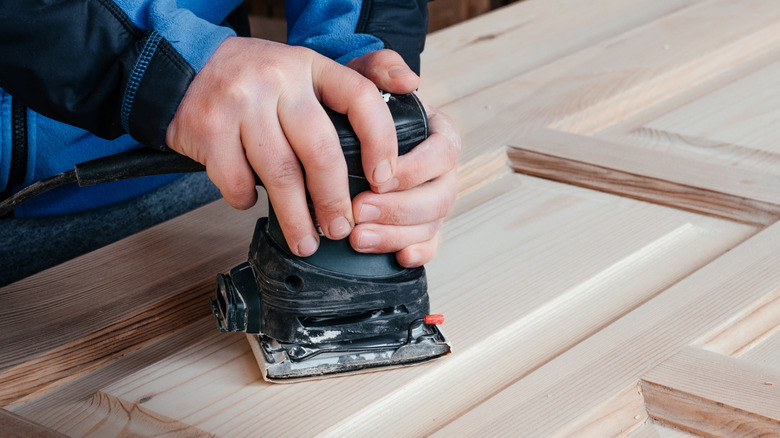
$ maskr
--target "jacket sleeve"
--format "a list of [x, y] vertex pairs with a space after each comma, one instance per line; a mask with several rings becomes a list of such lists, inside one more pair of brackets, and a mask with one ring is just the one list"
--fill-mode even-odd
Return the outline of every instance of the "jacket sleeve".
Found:
[[0, 87], [37, 112], [56, 120], [87, 130], [100, 137], [112, 139], [126, 133], [147, 146], [164, 148], [166, 130], [190, 82], [219, 44], [234, 32], [228, 27], [217, 25], [241, 0], [212, 0], [219, 6], [202, 11], [180, 8], [175, 0], [0, 0]]
[[306, 46], [344, 64], [353, 59], [371, 51], [386, 48], [397, 51], [418, 75], [420, 71], [420, 53], [422, 52], [427, 31], [428, 19], [427, 0], [286, 0], [285, 5], [289, 44]]

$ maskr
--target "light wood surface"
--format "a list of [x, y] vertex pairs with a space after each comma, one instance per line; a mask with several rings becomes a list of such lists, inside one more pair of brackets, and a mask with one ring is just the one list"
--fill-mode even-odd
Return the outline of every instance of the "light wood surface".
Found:
[[265, 206], [238, 213], [220, 201], [0, 290], [0, 401], [15, 417], [69, 436], [532, 436], [655, 437], [780, 435], [780, 144], [780, 3], [757, 0], [525, 0], [431, 35], [424, 52], [421, 97], [452, 115], [461, 129], [464, 147], [458, 171], [460, 197], [444, 225], [439, 255], [427, 266], [432, 310], [447, 317], [442, 329], [453, 344], [453, 354], [431, 363], [397, 370], [286, 385], [264, 383], [244, 335], [218, 333], [207, 302], [215, 276], [245, 259], [255, 219], [265, 213]]

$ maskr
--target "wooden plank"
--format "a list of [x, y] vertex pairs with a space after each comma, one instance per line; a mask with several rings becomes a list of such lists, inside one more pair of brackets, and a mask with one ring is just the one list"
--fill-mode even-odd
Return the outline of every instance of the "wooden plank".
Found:
[[743, 169], [732, 168], [727, 172], [720, 172], [710, 166], [690, 158], [669, 156], [663, 158], [649, 151], [639, 150], [626, 154], [624, 146], [589, 137], [549, 130], [537, 130], [511, 140], [508, 155], [513, 169], [524, 173], [696, 212], [759, 225], [768, 225], [780, 219], [780, 204], [767, 203], [722, 192], [740, 192], [733, 189], [748, 179], [779, 202], [779, 198], [772, 193], [771, 187], [780, 186], [780, 174], [761, 174]]
[[525, 0], [429, 35], [422, 57], [421, 94], [427, 102], [435, 106], [440, 106], [504, 81], [594, 44], [697, 2], [697, 0], [643, 0], [628, 2], [617, 0], [600, 1], [598, 7], [585, 0]]
[[592, 413], [583, 416], [583, 422], [574, 427], [577, 436], [581, 438], [591, 437], [595, 438], [613, 436], [621, 436], [629, 434], [641, 428], [649, 419], [645, 407], [645, 401], [639, 383], [635, 382], [612, 397], [600, 406], [596, 407]]
[[740, 358], [748, 361], [775, 368], [780, 370], [780, 318], [776, 318], [778, 324], [773, 331], [768, 332], [757, 342], [751, 344], [750, 349], [741, 352]]
[[[559, 105], [556, 119], [547, 127], [584, 135], [592, 135], [653, 108], [661, 108], [678, 96], [691, 96], [691, 89], [700, 89], [706, 92], [721, 88], [735, 79], [732, 74], [738, 64], [750, 66], [750, 73], [777, 61], [777, 53], [780, 48], [780, 7], [775, 3], [756, 0], [744, 0], [737, 2], [726, 0], [709, 0], [668, 15], [656, 21], [620, 35], [593, 48], [593, 56], [563, 76], [581, 76], [572, 85], [573, 90], [557, 97], [571, 100], [567, 106]], [[719, 25], [723, 31], [714, 33], [708, 31]], [[719, 107], [726, 109], [727, 102], [719, 102]]]
[[219, 201], [134, 236], [0, 289], [5, 304], [0, 312], [0, 405], [10, 406], [92, 369], [147, 342], [184, 326], [208, 313], [207, 295], [217, 272], [225, 271], [245, 259], [255, 220], [268, 208], [262, 204], [246, 212], [238, 212]]
[[0, 434], [6, 438], [62, 438], [66, 436], [60, 433], [0, 408]]
[[[542, 129], [592, 136], [619, 126], [621, 136], [697, 99], [776, 63], [780, 56], [780, 10], [776, 3], [755, 1], [734, 2], [710, 0], [669, 14], [662, 18], [584, 49], [472, 95], [460, 99], [444, 109], [454, 116], [464, 133], [464, 155], [472, 156]], [[780, 172], [772, 159], [762, 167], [747, 166], [745, 171], [734, 169], [733, 162], [719, 159], [717, 152], [704, 155], [691, 148], [676, 147], [663, 141], [650, 147], [628, 137], [607, 137], [610, 142], [621, 146], [617, 153], [605, 152], [601, 154], [617, 161], [635, 155], [651, 156], [650, 169], [665, 169], [659, 179], [697, 186], [694, 176], [718, 185], [704, 188], [743, 198], [778, 204], [777, 178]], [[682, 163], [697, 163], [696, 174], [688, 177]], [[726, 27], [728, 31], [702, 38], [711, 28]], [[739, 117], [725, 101], [720, 107], [726, 113]], [[612, 169], [614, 161], [592, 163]], [[663, 49], [671, 41], [675, 43], [673, 48]], [[723, 174], [723, 181], [711, 176]], [[689, 181], [675, 181], [685, 177]]]
[[20, 403], [99, 367], [120, 356], [140, 347], [156, 338], [186, 327], [196, 320], [211, 313], [206, 303], [214, 291], [214, 281], [210, 280], [205, 284], [195, 285], [192, 290], [164, 300], [155, 301], [148, 307], [136, 313], [120, 319], [80, 338], [45, 352], [35, 358], [0, 373], [0, 403], [6, 407]]
[[[770, 338], [777, 335], [780, 330], [780, 287], [775, 294], [767, 296], [765, 302], [759, 302], [753, 307], [742, 309], [735, 315], [733, 319], [722, 326], [705, 335], [702, 340], [695, 342], [703, 349], [714, 352], [735, 357], [741, 357], [746, 354], [751, 354], [754, 358], [761, 353], [750, 353], [757, 346], [763, 344]], [[767, 349], [765, 344], [761, 349]], [[774, 350], [770, 345], [769, 350]], [[780, 367], [780, 361], [776, 364]]]
[[672, 427], [649, 418], [642, 426], [626, 435], [626, 438], [690, 438], [699, 437], [699, 435], [694, 434]]
[[[426, 365], [388, 372], [288, 385], [263, 384], [247, 343], [216, 332], [204, 335], [177, 352], [100, 388], [100, 392], [125, 402], [142, 405], [145, 410], [220, 436], [252, 434], [329, 435], [426, 435], [514, 381], [537, 369], [753, 233], [750, 227], [519, 175], [507, 175], [464, 196], [460, 201], [479, 207], [461, 212], [446, 223], [441, 251], [446, 255], [428, 265], [432, 310], [446, 314], [447, 322], [443, 328], [455, 345], [456, 354]], [[34, 406], [47, 403], [45, 395], [18, 408], [23, 414], [44, 424], [68, 416], [52, 407], [44, 412]], [[304, 422], [298, 414], [302, 400], [318, 409], [308, 412]], [[491, 201], [475, 203], [468, 198], [481, 199], [483, 190], [490, 193]], [[508, 191], [494, 189], [506, 183]], [[478, 242], [494, 242], [489, 247]]]
[[696, 348], [686, 348], [651, 371], [643, 378], [642, 387], [649, 416], [691, 432], [708, 436], [722, 436], [747, 437], [780, 435], [780, 383], [780, 370], [760, 366]]
[[[14, 407], [14, 412], [26, 418], [38, 418], [50, 427], [69, 436], [124, 436], [133, 434], [147, 436], [203, 436], [203, 431], [145, 410], [142, 402], [138, 410], [124, 402], [99, 391], [113, 382], [153, 364], [159, 362], [207, 337], [213, 337], [215, 333], [215, 323], [212, 316], [191, 324], [186, 330], [180, 330], [154, 340], [88, 373], [83, 373], [49, 391], [46, 395]], [[233, 343], [245, 343], [241, 337], [233, 336]], [[222, 340], [229, 340], [229, 334]]]
[[[716, 155], [720, 159], [738, 161], [742, 165], [752, 157], [759, 164], [771, 159], [775, 164], [780, 158], [780, 144], [776, 141], [780, 128], [776, 125], [780, 117], [780, 61], [770, 65], [689, 103], [645, 125], [647, 129], [676, 134], [684, 138], [705, 139], [710, 140], [716, 147], [700, 146], [699, 153], [703, 155]], [[727, 145], [744, 145], [741, 151], [734, 146], [730, 151]], [[728, 110], [724, 112], [724, 105], [728, 105]]]
[[740, 309], [753, 308], [775, 294], [780, 286], [780, 272], [776, 268], [780, 262], [780, 224], [775, 224], [674, 285], [646, 303], [489, 399], [441, 429], [435, 436], [466, 435], [503, 435], [518, 430], [529, 431], [528, 436], [563, 436], [576, 433], [576, 429], [593, 410], [687, 345], [731, 320]]
[[[758, 79], [771, 84], [770, 72], [780, 53], [780, 10], [774, 2], [721, 0], [637, 2], [566, 0], [530, 0], [527, 7], [433, 36], [427, 52], [439, 70], [424, 75], [423, 93], [457, 120], [465, 139], [459, 174], [462, 196], [445, 226], [440, 256], [427, 267], [433, 308], [448, 316], [444, 330], [455, 345], [455, 354], [434, 363], [391, 372], [283, 386], [263, 384], [244, 337], [218, 333], [210, 321], [184, 309], [199, 300], [199, 285], [244, 259], [254, 217], [235, 217], [225, 205], [186, 218], [164, 230], [132, 237], [115, 250], [70, 263], [0, 292], [16, 305], [0, 312], [0, 367], [8, 385], [21, 382], [27, 394], [13, 394], [14, 413], [71, 435], [138, 433], [217, 434], [221, 436], [299, 435], [504, 435], [555, 436], [641, 430], [644, 418], [635, 389], [637, 380], [690, 343], [709, 339], [742, 322], [758, 333], [758, 320], [771, 324], [771, 303], [780, 287], [780, 229], [775, 224], [735, 249], [759, 228], [506, 172], [506, 144], [540, 129], [570, 138], [593, 140], [594, 151], [623, 174], [635, 155], [650, 150], [645, 166], [666, 171], [657, 180], [681, 184], [675, 177], [690, 171], [687, 166], [663, 170], [683, 156], [700, 175], [712, 170], [735, 185], [711, 177], [690, 185], [700, 211], [728, 199], [738, 213], [763, 227], [774, 220], [764, 204], [776, 204], [774, 151], [763, 150], [764, 164], [755, 163], [752, 143], [730, 143], [721, 149], [751, 166], [731, 171], [718, 154], [698, 151], [750, 130], [760, 118], [749, 120], [707, 138], [705, 122], [681, 134], [666, 115], [676, 112], [694, 122], [698, 99], [733, 85], [719, 100], [730, 98]], [[22, 378], [42, 372], [51, 362], [55, 379], [37, 387]], [[102, 358], [97, 350], [76, 353], [94, 339], [118, 346]], [[775, 339], [769, 327], [744, 353], [744, 357]], [[164, 320], [149, 320], [152, 328], [143, 334], [145, 313], [159, 311]], [[34, 293], [43, 299], [33, 310], [19, 307]], [[713, 203], [703, 192], [730, 195]], [[182, 309], [165, 313], [163, 302]], [[302, 402], [317, 407], [302, 414]], [[750, 98], [734, 108], [750, 108]], [[187, 326], [172, 332], [175, 321]], [[441, 88], [427, 88], [429, 78]], [[645, 167], [635, 174], [647, 179]]]

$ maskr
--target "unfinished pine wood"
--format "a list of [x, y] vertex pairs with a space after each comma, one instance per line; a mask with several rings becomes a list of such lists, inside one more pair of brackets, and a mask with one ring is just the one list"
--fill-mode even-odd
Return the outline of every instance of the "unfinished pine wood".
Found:
[[[306, 436], [322, 433], [335, 436], [397, 433], [414, 436], [429, 433], [515, 380], [536, 369], [647, 300], [754, 232], [752, 227], [518, 175], [509, 175], [466, 196], [458, 202], [471, 203], [470, 197], [480, 198], [482, 190], [493, 192], [491, 200], [452, 218], [446, 225], [441, 253], [456, 255], [428, 265], [432, 310], [446, 314], [445, 332], [455, 345], [455, 354], [426, 365], [387, 372], [289, 385], [264, 384], [245, 339], [219, 333], [216, 329], [169, 356], [101, 388], [99, 393], [218, 436], [241, 436], [249, 434]], [[35, 400], [17, 409], [27, 417], [70, 434], [78, 424], [55, 406], [37, 409]], [[305, 422], [298, 415], [302, 401], [318, 408], [307, 411]], [[489, 248], [476, 242], [495, 242]], [[99, 421], [113, 423], [110, 415]], [[463, 379], [477, 372], [479, 378]], [[505, 184], [505, 191], [493, 189]], [[406, 418], [400, 425], [395, 418]]]
[[0, 408], [0, 434], [7, 438], [64, 438], [65, 435], [45, 427]]
[[440, 106], [507, 80], [571, 53], [656, 19], [675, 10], [697, 3], [697, 0], [673, 0], [651, 1], [643, 0], [628, 2], [617, 0], [600, 1], [597, 6], [586, 0], [525, 0], [520, 4], [513, 4], [435, 33], [428, 40], [422, 56], [421, 94], [431, 105]]
[[[706, 350], [734, 357], [741, 357], [746, 354], [750, 355], [757, 346], [762, 345], [761, 349], [766, 349], [767, 344], [772, 351], [772, 339], [780, 330], [780, 287], [774, 293], [767, 296], [764, 301], [756, 302], [753, 306], [738, 310], [732, 319], [704, 336], [695, 343]], [[780, 367], [780, 361], [776, 364]]]
[[628, 438], [690, 438], [699, 437], [699, 435], [684, 431], [651, 419], [650, 419], [634, 430], [625, 435]]
[[677, 159], [671, 164], [666, 160], [660, 162], [657, 155], [645, 150], [636, 150], [626, 154], [624, 146], [589, 137], [549, 130], [537, 130], [513, 139], [508, 154], [512, 167], [520, 172], [692, 211], [758, 225], [768, 225], [780, 219], [780, 205], [727, 194], [716, 190], [729, 191], [728, 187], [736, 186], [750, 178], [754, 183], [762, 176], [760, 184], [764, 191], [771, 192], [773, 187], [780, 187], [780, 175], [767, 173], [763, 175], [745, 169], [727, 168], [725, 172], [712, 173], [715, 169], [694, 159], [687, 158]]
[[690, 343], [724, 325], [744, 308], [757, 308], [757, 303], [767, 303], [769, 297], [774, 297], [780, 287], [780, 270], [776, 269], [780, 261], [780, 224], [775, 224], [686, 278], [532, 373], [515, 383], [441, 429], [437, 435], [444, 436], [455, 433], [501, 435], [516, 430], [529, 430], [528, 436], [562, 436], [575, 433], [580, 425], [593, 415], [600, 415], [596, 408]]
[[[479, 92], [465, 97], [448, 107], [465, 129], [464, 142], [474, 147], [464, 154], [478, 154], [498, 144], [528, 144], [523, 138], [541, 130], [575, 135], [571, 139], [590, 137], [605, 139], [605, 143], [572, 140], [569, 148], [589, 157], [584, 163], [621, 171], [625, 163], [637, 163], [631, 173], [773, 205], [780, 205], [780, 162], [770, 149], [778, 123], [765, 123], [777, 114], [764, 99], [774, 85], [771, 79], [780, 56], [780, 6], [772, 2], [750, 1], [735, 2], [710, 0], [686, 7]], [[707, 126], [706, 116], [695, 118], [702, 106], [719, 113], [718, 123], [731, 126], [728, 136], [715, 133], [712, 140], [700, 128], [682, 133], [673, 132], [670, 120], [698, 120], [701, 127]], [[750, 143], [724, 144], [722, 139], [763, 138], [754, 147]], [[743, 113], [748, 106], [756, 106], [764, 117], [746, 117]], [[733, 105], [730, 100], [734, 95], [743, 95], [740, 105]], [[728, 28], [728, 31], [711, 33], [712, 28]], [[764, 124], [765, 128], [752, 132], [756, 124]]]
[[93, 369], [151, 340], [181, 328], [210, 313], [206, 298], [212, 293], [215, 273], [225, 271], [246, 258], [248, 243], [257, 217], [267, 209], [263, 204], [245, 212], [233, 211], [221, 200], [147, 231], [131, 241], [121, 241], [49, 270], [0, 289], [4, 304], [0, 312], [0, 405], [8, 407]]
[[646, 374], [642, 380], [642, 388], [648, 413], [651, 417], [684, 430], [701, 435], [710, 436], [751, 437], [780, 435], [780, 385], [774, 385], [780, 378], [780, 369], [767, 368], [696, 348], [688, 347]]
[[780, 369], [780, 321], [775, 321], [778, 323], [773, 330], [764, 334], [761, 338], [747, 349], [739, 356], [741, 359], [763, 365]]
[[[422, 96], [455, 118], [463, 134], [464, 149], [458, 171], [461, 196], [446, 223], [438, 257], [427, 266], [433, 311], [446, 314], [445, 333], [454, 345], [454, 354], [434, 362], [405, 369], [289, 385], [264, 384], [243, 335], [218, 333], [203, 297], [214, 275], [244, 260], [257, 212], [236, 213], [221, 202], [129, 238], [109, 250], [85, 256], [0, 291], [10, 308], [0, 310], [0, 394], [15, 415], [71, 436], [398, 436], [680, 436], [667, 421], [690, 420], [691, 405], [718, 418], [734, 419], [737, 432], [759, 414], [763, 428], [777, 417], [759, 402], [776, 393], [741, 378], [779, 369], [780, 227], [777, 221], [778, 187], [776, 78], [780, 61], [780, 3], [755, 0], [684, 0], [640, 1], [528, 0], [432, 35], [423, 56]], [[512, 173], [507, 163], [537, 158], [536, 169], [554, 165], [560, 183]], [[600, 191], [606, 181], [619, 196], [574, 186], [582, 171]], [[33, 309], [20, 307], [31, 293], [40, 294], [42, 305]], [[712, 390], [704, 378], [717, 378], [728, 391]], [[654, 204], [627, 198], [636, 187], [643, 196]], [[701, 364], [711, 354], [717, 357], [714, 370]]]

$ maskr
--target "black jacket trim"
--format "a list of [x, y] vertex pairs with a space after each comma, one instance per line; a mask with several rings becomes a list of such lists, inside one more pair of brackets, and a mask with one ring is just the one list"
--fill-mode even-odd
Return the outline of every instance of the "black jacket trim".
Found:
[[159, 43], [162, 38], [155, 30], [148, 37], [145, 45], [133, 69], [131, 76], [127, 83], [122, 101], [121, 115], [120, 115], [123, 128], [126, 132], [130, 133], [130, 111], [134, 102], [136, 92], [152, 57], [157, 48]]
[[[75, 0], [63, 1], [41, 0], [0, 0], [0, 87], [31, 109], [45, 116], [89, 131], [102, 138], [112, 139], [128, 132], [143, 145], [164, 147], [165, 132], [194, 74], [192, 67], [164, 40], [135, 26], [127, 15], [110, 0]], [[73, 20], [89, 16], [89, 25], [74, 25]], [[162, 66], [174, 67], [164, 72]]]
[[386, 48], [394, 50], [402, 56], [410, 68], [418, 74], [420, 73], [420, 54], [423, 50], [428, 24], [428, 11], [427, 6], [428, 0], [364, 0], [355, 33], [365, 33], [373, 35], [381, 39], [384, 43]]

